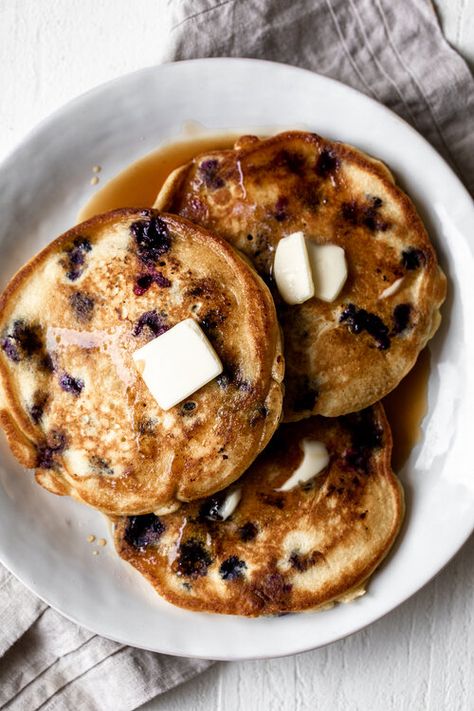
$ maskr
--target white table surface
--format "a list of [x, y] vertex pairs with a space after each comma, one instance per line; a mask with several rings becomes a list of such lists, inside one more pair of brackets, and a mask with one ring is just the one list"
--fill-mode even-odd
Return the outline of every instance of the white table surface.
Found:
[[[425, 588], [398, 609], [360, 633], [325, 648], [297, 656], [267, 661], [217, 664], [198, 678], [171, 691], [143, 707], [143, 711], [220, 710], [230, 711], [328, 709], [332, 711], [400, 711], [466, 711], [474, 709], [474, 620], [473, 607], [474, 571], [474, 538], [470, 539], [451, 563]], [[69, 99], [109, 79], [159, 61], [167, 29], [161, 13], [164, 0], [112, 0], [69, 2], [62, 0], [0, 0], [0, 159], [9, 152], [35, 124]], [[474, 0], [437, 0], [436, 4], [448, 39], [474, 66]]]

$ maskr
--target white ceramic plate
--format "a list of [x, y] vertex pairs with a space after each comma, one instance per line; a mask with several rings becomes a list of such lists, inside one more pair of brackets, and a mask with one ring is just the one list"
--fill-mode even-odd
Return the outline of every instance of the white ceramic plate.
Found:
[[[474, 479], [472, 453], [474, 334], [474, 284], [473, 261], [474, 212], [471, 199], [455, 175], [428, 143], [390, 111], [344, 85], [303, 70], [255, 60], [213, 59], [178, 63], [144, 70], [104, 85], [67, 105], [32, 133], [0, 169], [0, 287], [37, 250], [73, 224], [79, 209], [91, 195], [91, 165], [102, 164], [101, 183], [166, 140], [179, 136], [184, 123], [195, 120], [210, 129], [253, 130], [303, 125], [326, 136], [348, 142], [386, 161], [415, 201], [431, 233], [450, 284], [443, 325], [433, 342], [428, 414], [425, 419], [423, 441], [414, 449], [401, 474], [407, 497], [407, 518], [396, 548], [371, 582], [367, 594], [349, 605], [339, 605], [328, 611], [254, 620], [186, 612], [161, 601], [136, 572], [115, 555], [103, 516], [70, 500], [50, 495], [34, 483], [31, 475], [16, 464], [1, 437], [0, 492], [0, 560], [35, 593], [72, 620], [104, 636], [139, 647], [172, 654], [224, 659], [238, 659], [285, 655], [322, 646], [366, 626], [407, 599], [441, 569], [467, 539], [474, 526]], [[95, 557], [86, 538], [89, 533], [109, 539], [109, 545]]]

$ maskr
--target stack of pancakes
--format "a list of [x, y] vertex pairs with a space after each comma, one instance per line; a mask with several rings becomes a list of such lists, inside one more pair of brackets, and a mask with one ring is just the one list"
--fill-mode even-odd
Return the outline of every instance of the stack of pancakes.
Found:
[[[73, 496], [109, 515], [114, 521], [118, 554], [146, 576], [165, 599], [188, 609], [252, 616], [312, 609], [357, 596], [392, 545], [403, 519], [403, 493], [390, 464], [392, 437], [380, 399], [397, 386], [437, 328], [447, 285], [427, 233], [411, 201], [396, 185], [386, 166], [353, 148], [309, 133], [289, 132], [266, 140], [245, 136], [231, 148], [202, 155], [170, 174], [152, 209], [121, 209], [93, 218], [57, 238], [14, 276], [0, 300], [0, 421], [14, 455], [27, 467], [35, 468], [38, 482], [54, 493]], [[221, 375], [166, 412], [159, 407], [133, 365], [132, 352], [188, 317], [197, 320], [224, 365]], [[272, 273], [277, 242], [298, 230], [311, 242], [343, 247], [349, 275], [340, 294], [330, 303], [314, 297], [293, 307], [281, 299]], [[328, 463], [316, 476], [288, 490], [283, 486], [302, 463], [306, 441], [320, 442], [328, 452]]]

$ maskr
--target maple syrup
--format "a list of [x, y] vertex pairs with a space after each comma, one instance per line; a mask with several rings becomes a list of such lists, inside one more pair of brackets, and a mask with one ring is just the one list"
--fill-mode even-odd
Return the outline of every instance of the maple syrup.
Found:
[[[234, 134], [200, 136], [166, 144], [132, 164], [96, 192], [79, 213], [78, 220], [80, 222], [103, 212], [122, 207], [152, 207], [160, 189], [171, 171], [191, 160], [202, 152], [231, 148], [238, 136]], [[392, 466], [397, 473], [407, 460], [413, 447], [418, 443], [421, 437], [421, 425], [427, 410], [427, 393], [430, 368], [430, 352], [427, 348], [420, 354], [414, 367], [402, 381], [397, 388], [382, 400], [392, 430], [393, 441]]]
[[414, 367], [394, 390], [382, 400], [390, 426], [392, 430], [393, 441], [392, 465], [395, 472], [399, 472], [408, 458], [412, 449], [421, 439], [421, 426], [428, 407], [428, 382], [430, 371], [430, 350], [426, 347], [420, 354]]
[[158, 193], [169, 174], [176, 168], [188, 162], [201, 153], [213, 150], [219, 150], [232, 147], [238, 135], [232, 134], [212, 135], [201, 136], [166, 144], [130, 165], [96, 192], [81, 210], [78, 216], [78, 223], [94, 216], [111, 210], [123, 207], [151, 207], [154, 203]]

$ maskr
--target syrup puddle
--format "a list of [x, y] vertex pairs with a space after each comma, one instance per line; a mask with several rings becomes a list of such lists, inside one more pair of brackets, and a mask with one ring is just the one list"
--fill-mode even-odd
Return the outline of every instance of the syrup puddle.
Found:
[[392, 465], [395, 472], [399, 472], [407, 460], [413, 448], [421, 439], [422, 433], [421, 426], [428, 409], [428, 382], [430, 371], [430, 350], [426, 347], [420, 354], [415, 365], [394, 391], [393, 391], [382, 400], [392, 431], [394, 445], [392, 456]]
[[240, 134], [227, 134], [201, 136], [166, 144], [132, 164], [97, 191], [81, 210], [78, 216], [78, 223], [97, 215], [115, 209], [125, 207], [151, 207], [154, 203], [158, 193], [166, 179], [172, 171], [193, 159], [196, 155], [213, 150], [230, 149]]

